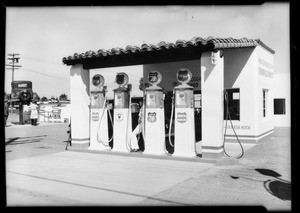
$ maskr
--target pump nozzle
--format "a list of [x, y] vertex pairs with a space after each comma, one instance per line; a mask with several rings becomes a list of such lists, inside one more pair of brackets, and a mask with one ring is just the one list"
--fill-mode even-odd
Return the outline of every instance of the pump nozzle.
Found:
[[227, 102], [228, 99], [228, 93], [225, 88], [223, 92], [224, 92], [224, 97]]
[[174, 97], [175, 93], [173, 89], [172, 103], [171, 112], [171, 114], [169, 126], [169, 133], [168, 135], [169, 143], [173, 148], [174, 146], [174, 145], [171, 141], [171, 132], [173, 120], [174, 106]]

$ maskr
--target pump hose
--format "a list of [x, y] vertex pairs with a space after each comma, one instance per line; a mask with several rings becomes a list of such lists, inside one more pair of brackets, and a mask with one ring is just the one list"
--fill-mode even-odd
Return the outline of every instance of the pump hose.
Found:
[[[99, 132], [100, 126], [102, 122], [102, 121], [105, 111], [106, 99], [107, 101], [106, 94], [104, 100], [104, 101], [102, 109], [102, 113], [99, 124], [97, 134], [97, 140], [103, 144], [105, 146], [109, 147], [109, 141], [110, 143], [113, 138], [113, 134], [112, 137], [107, 141], [105, 141], [101, 139], [101, 136], [99, 136]], [[113, 123], [110, 111], [109, 109], [108, 111], [111, 122], [112, 127], [113, 129]]]
[[170, 146], [174, 147], [174, 144], [172, 144], [171, 139], [171, 132], [173, 120], [174, 108], [174, 92], [173, 94], [172, 101], [171, 114], [169, 126], [169, 132], [168, 137], [169, 141], [168, 139]]
[[129, 106], [128, 111], [127, 122], [126, 137], [126, 147], [128, 151], [131, 151], [132, 150], [131, 141], [131, 133], [128, 137], [128, 132], [130, 128], [131, 122], [130, 123], [131, 117], [131, 100], [130, 91], [129, 94]]
[[241, 148], [242, 152], [240, 156], [234, 158], [238, 159], [242, 158], [244, 154], [244, 149], [235, 131], [231, 118], [228, 105], [228, 94], [226, 90], [224, 92], [226, 104], [226, 116], [225, 129], [223, 143], [223, 149], [226, 156], [231, 157], [226, 151], [225, 144], [226, 134], [227, 126], [227, 122], [228, 118], [229, 118], [233, 131], [238, 142]]

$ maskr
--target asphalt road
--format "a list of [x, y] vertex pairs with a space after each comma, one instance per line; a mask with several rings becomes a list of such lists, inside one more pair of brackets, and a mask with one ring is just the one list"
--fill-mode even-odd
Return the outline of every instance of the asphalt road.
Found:
[[65, 150], [66, 142], [68, 138], [67, 129], [68, 131], [68, 123], [46, 124], [41, 124], [38, 126], [31, 126], [30, 124], [20, 125], [16, 124], [18, 120], [16, 115], [10, 115], [7, 126], [5, 129], [5, 134], [6, 142], [5, 140], [6, 152], [6, 160], [9, 160], [35, 156], [54, 153], [61, 152]]

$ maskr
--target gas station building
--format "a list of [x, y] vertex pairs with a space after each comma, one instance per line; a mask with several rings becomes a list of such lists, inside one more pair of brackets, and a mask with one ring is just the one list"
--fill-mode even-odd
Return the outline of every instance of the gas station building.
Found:
[[[275, 51], [258, 39], [251, 39], [217, 38], [209, 37], [205, 39], [200, 37], [195, 37], [188, 41], [181, 40], [171, 43], [163, 41], [155, 45], [144, 43], [141, 47], [129, 45], [124, 48], [114, 48], [107, 50], [89, 51], [81, 54], [75, 53], [74, 55], [63, 58], [63, 63], [70, 66], [70, 87], [72, 147], [86, 149], [90, 146], [91, 102], [92, 79], [94, 75], [101, 74], [102, 70], [113, 69], [118, 72], [125, 72], [129, 69], [133, 68], [143, 74], [143, 82], [147, 84], [149, 72], [158, 71], [163, 76], [159, 85], [163, 90], [164, 96], [164, 105], [166, 109], [171, 105], [171, 97], [174, 89], [178, 84], [176, 77], [177, 70], [186, 69], [192, 73], [192, 78], [188, 84], [193, 87], [195, 129], [196, 135], [194, 143], [198, 145], [197, 156], [204, 158], [216, 158], [224, 155], [224, 136], [226, 142], [235, 142], [238, 138], [241, 143], [260, 143], [274, 133], [273, 97], [274, 61]], [[226, 114], [228, 110], [232, 123], [226, 120]], [[224, 102], [226, 93], [226, 104]]]

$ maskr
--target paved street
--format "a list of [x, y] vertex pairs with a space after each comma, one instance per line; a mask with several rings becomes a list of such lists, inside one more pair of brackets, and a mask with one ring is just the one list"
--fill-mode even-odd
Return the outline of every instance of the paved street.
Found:
[[[68, 137], [66, 133], [68, 124], [42, 124], [38, 126], [23, 125], [23, 126], [11, 124], [13, 117], [11, 117], [6, 128], [6, 158], [7, 206], [92, 206], [105, 205], [112, 206], [116, 205], [145, 206], [204, 206], [227, 205], [239, 206], [248, 205], [258, 205], [263, 206], [269, 210], [291, 210], [291, 196], [290, 191], [291, 185], [290, 138], [289, 129], [283, 128], [277, 128], [273, 138], [255, 146], [247, 146], [244, 158], [237, 160], [233, 158], [224, 157], [216, 161], [188, 161], [140, 157], [141, 155], [135, 154], [128, 156], [113, 154], [104, 154], [85, 152], [65, 151], [65, 142]], [[232, 150], [237, 152], [238, 148]]]
[[18, 116], [14, 114], [10, 114], [8, 121], [8, 127], [5, 128], [6, 148], [6, 160], [9, 160], [27, 157], [31, 157], [40, 155], [53, 153], [65, 151], [64, 150], [66, 143], [62, 142], [67, 140], [68, 136], [67, 134], [68, 124], [64, 123], [43, 123], [38, 126], [31, 126], [30, 124], [18, 125]]

